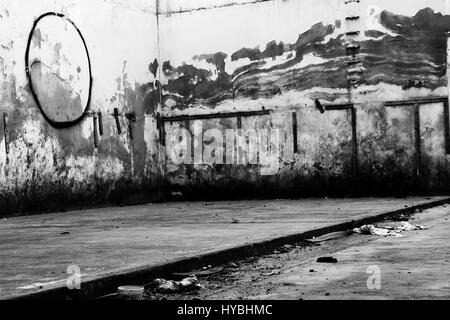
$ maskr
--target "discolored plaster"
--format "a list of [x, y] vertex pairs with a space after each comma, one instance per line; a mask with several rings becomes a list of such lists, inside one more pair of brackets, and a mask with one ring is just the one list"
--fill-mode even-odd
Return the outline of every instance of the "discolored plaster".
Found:
[[[445, 109], [443, 103], [387, 107], [385, 101], [447, 96], [447, 33], [450, 28], [450, 18], [443, 8], [444, 0], [427, 3], [417, 0], [407, 8], [393, 5], [386, 0], [366, 0], [351, 6], [342, 1], [235, 1], [221, 1], [213, 5], [193, 7], [182, 0], [170, 1], [165, 8], [156, 2], [93, 1], [89, 6], [45, 0], [40, 8], [33, 6], [23, 14], [14, 9], [0, 11], [0, 27], [9, 29], [10, 35], [0, 35], [0, 114], [6, 114], [6, 125], [0, 120], [0, 209], [7, 214], [116, 203], [132, 203], [169, 198], [174, 193], [190, 199], [209, 198], [280, 197], [375, 195], [404, 195], [412, 193], [444, 193], [448, 191], [448, 162], [445, 145]], [[262, 175], [260, 165], [251, 163], [173, 164], [169, 156], [173, 148], [169, 139], [178, 127], [194, 132], [201, 126], [203, 131], [216, 129], [223, 133], [228, 129], [278, 129], [281, 134], [277, 173], [268, 176]], [[89, 68], [79, 47], [52, 38], [44, 25], [32, 32], [29, 69], [33, 84], [26, 79], [25, 45], [34, 21], [45, 12], [60, 12], [71, 19], [83, 36], [92, 62], [92, 97], [88, 98]], [[159, 123], [160, 116], [198, 115], [269, 110], [269, 114], [197, 120]], [[348, 105], [352, 108], [319, 112], [316, 101], [325, 106]], [[416, 154], [418, 133], [421, 147], [419, 175]], [[85, 15], [86, 9], [98, 12], [96, 19]], [[71, 32], [69, 23], [62, 33]], [[67, 124], [56, 126], [50, 120]]]

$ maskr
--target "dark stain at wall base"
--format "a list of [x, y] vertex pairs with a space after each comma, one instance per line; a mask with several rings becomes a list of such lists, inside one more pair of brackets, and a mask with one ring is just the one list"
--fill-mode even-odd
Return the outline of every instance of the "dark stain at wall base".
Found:
[[29, 186], [16, 190], [15, 194], [0, 195], [0, 199], [1, 217], [15, 216], [37, 214], [51, 212], [63, 212], [71, 210], [81, 210], [91, 208], [115, 205], [134, 205], [155, 202], [159, 202], [164, 200], [164, 185], [153, 182], [144, 182], [137, 184], [132, 180], [127, 181], [123, 179], [119, 181], [101, 181], [95, 182], [91, 189], [81, 192], [75, 193], [69, 186], [59, 185], [52, 183], [44, 184], [43, 186], [34, 188]]
[[432, 190], [425, 188], [420, 188], [420, 184], [410, 177], [400, 174], [393, 173], [390, 177], [382, 178], [378, 176], [371, 176], [362, 174], [358, 179], [349, 178], [309, 177], [298, 177], [290, 181], [283, 181], [283, 183], [274, 183], [271, 181], [262, 181], [256, 184], [240, 181], [242, 180], [220, 184], [202, 184], [204, 185], [193, 184], [185, 186], [171, 185], [166, 188], [165, 196], [165, 200], [202, 201], [237, 200], [262, 199], [291, 199], [312, 198], [373, 197], [396, 197], [419, 196], [447, 195], [450, 190], [448, 187], [446, 189], [438, 188]]
[[52, 189], [45, 192], [38, 190], [34, 195], [27, 190], [18, 190], [16, 198], [0, 196], [1, 217], [17, 216], [53, 212], [61, 212], [116, 205], [135, 205], [168, 201], [210, 201], [233, 200], [272, 199], [328, 198], [357, 197], [394, 197], [447, 195], [450, 190], [448, 186], [449, 180], [440, 182], [446, 186], [443, 190], [441, 185], [434, 188], [422, 187], [421, 182], [400, 172], [394, 172], [385, 177], [362, 173], [358, 178], [348, 177], [347, 178], [318, 176], [312, 177], [297, 177], [291, 180], [275, 181], [270, 178], [263, 178], [257, 183], [244, 181], [237, 179], [230, 179], [223, 183], [211, 183], [180, 185], [163, 184], [139, 185], [133, 182], [117, 182], [113, 190], [110, 185], [103, 183], [97, 187], [95, 191], [81, 194], [74, 194], [70, 189]]

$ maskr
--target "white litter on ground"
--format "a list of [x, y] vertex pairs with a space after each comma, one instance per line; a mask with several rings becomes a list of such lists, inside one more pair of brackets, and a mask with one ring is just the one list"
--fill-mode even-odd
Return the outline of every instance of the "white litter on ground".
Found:
[[407, 231], [420, 230], [424, 230], [429, 229], [421, 225], [413, 225], [408, 222], [402, 222], [400, 225], [395, 228], [395, 230], [400, 231]]
[[159, 278], [154, 280], [151, 286], [154, 292], [165, 293], [176, 293], [185, 291], [198, 290], [202, 288], [196, 276], [192, 276], [184, 279], [180, 281], [168, 280]]
[[374, 235], [386, 237], [390, 236], [395, 237], [405, 237], [401, 232], [417, 230], [426, 230], [427, 228], [421, 225], [413, 225], [408, 222], [402, 222], [399, 226], [380, 227], [376, 227], [373, 225], [364, 225], [359, 228], [353, 229], [353, 232], [360, 234]]

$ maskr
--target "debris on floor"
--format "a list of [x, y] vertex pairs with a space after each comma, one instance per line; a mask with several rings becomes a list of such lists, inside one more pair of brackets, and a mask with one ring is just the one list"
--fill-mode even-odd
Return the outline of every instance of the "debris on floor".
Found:
[[340, 231], [336, 232], [330, 233], [317, 237], [313, 237], [312, 239], [308, 239], [306, 240], [307, 242], [316, 243], [333, 240], [336, 239], [348, 236], [350, 232], [348, 231]]
[[413, 225], [408, 222], [403, 221], [400, 225], [396, 226], [380, 227], [376, 227], [373, 225], [364, 225], [359, 228], [352, 229], [354, 233], [370, 235], [374, 235], [386, 237], [388, 236], [399, 237], [404, 237], [404, 235], [400, 232], [418, 230], [423, 230], [428, 229], [421, 225]]
[[339, 261], [336, 258], [332, 257], [319, 257], [317, 260], [318, 263], [336, 263]]
[[195, 275], [191, 272], [180, 272], [172, 273], [173, 276], [179, 278], [184, 278], [196, 276], [197, 277], [206, 277], [218, 274], [223, 272], [225, 268], [221, 267], [216, 267], [218, 268], [214, 268], [204, 269], [200, 271], [195, 272]]
[[267, 276], [280, 275], [281, 273], [281, 271], [277, 270], [275, 271], [268, 272], [264, 273], [261, 273], [261, 276]]
[[232, 218], [232, 223], [235, 224], [240, 223], [240, 220], [235, 217]]
[[424, 230], [429, 229], [421, 225], [413, 225], [408, 222], [402, 222], [399, 226], [395, 227], [395, 230], [400, 231], [407, 231], [420, 230]]
[[354, 234], [355, 233], [367, 235], [374, 235], [386, 237], [389, 236], [399, 237], [403, 237], [403, 235], [397, 232], [383, 228], [378, 228], [373, 225], [364, 225], [359, 228], [357, 228], [353, 229]]
[[192, 276], [179, 281], [160, 279], [161, 278], [156, 279], [149, 285], [152, 291], [159, 293], [178, 293], [182, 292], [198, 290], [202, 288], [196, 276]]

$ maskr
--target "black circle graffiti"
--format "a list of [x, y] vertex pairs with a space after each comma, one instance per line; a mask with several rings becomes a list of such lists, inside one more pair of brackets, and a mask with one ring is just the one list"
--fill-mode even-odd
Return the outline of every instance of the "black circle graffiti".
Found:
[[[67, 17], [63, 14], [52, 12], [47, 12], [37, 18], [34, 22], [33, 26], [29, 35], [26, 49], [25, 58], [25, 62], [27, 78], [29, 82], [32, 95], [44, 118], [54, 127], [58, 128], [67, 127], [71, 126], [77, 123], [83, 119], [90, 104], [92, 89], [92, 85], [93, 81], [92, 76], [91, 63], [88, 49], [84, 38], [82, 34], [74, 22]], [[30, 49], [33, 38], [34, 33], [40, 21], [49, 16], [54, 16], [58, 17], [67, 21], [74, 27], [82, 41], [86, 54], [88, 67], [89, 77], [89, 81], [88, 94], [87, 101], [82, 113], [78, 118], [71, 120], [62, 122], [51, 119], [45, 112], [41, 104], [38, 96], [33, 86], [33, 82], [31, 72], [31, 67], [34, 62], [30, 65], [29, 60]]]

